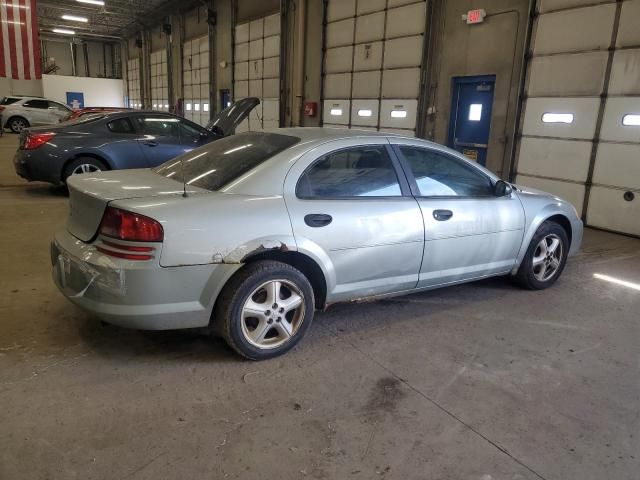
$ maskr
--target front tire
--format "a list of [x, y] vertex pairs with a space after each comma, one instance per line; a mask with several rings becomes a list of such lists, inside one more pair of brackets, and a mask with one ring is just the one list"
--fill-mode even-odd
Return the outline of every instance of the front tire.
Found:
[[285, 263], [267, 260], [248, 264], [239, 271], [225, 286], [217, 302], [214, 319], [216, 328], [231, 348], [246, 358], [253, 360], [264, 360], [282, 355], [294, 347], [303, 337], [312, 323], [315, 308], [313, 290], [308, 280], [300, 271]]
[[12, 117], [8, 122], [9, 127], [13, 133], [20, 134], [24, 130], [30, 126], [29, 122], [25, 118], [19, 117]]
[[569, 242], [567, 234], [563, 227], [552, 221], [545, 221], [538, 229], [532, 239], [522, 262], [514, 279], [521, 287], [533, 290], [541, 290], [552, 286], [560, 276], [566, 264], [569, 247]]

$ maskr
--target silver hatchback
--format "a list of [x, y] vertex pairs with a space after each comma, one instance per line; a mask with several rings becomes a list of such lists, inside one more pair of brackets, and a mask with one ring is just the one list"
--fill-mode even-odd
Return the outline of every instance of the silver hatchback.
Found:
[[74, 303], [110, 323], [141, 329], [169, 329], [210, 327], [242, 355], [255, 360], [280, 355], [294, 346], [309, 328], [315, 311], [333, 303], [411, 293], [499, 275], [510, 276], [527, 289], [549, 288], [560, 276], [568, 257], [580, 248], [583, 224], [570, 204], [552, 195], [509, 184], [454, 151], [426, 141], [387, 134], [331, 129], [300, 128], [244, 133], [219, 140], [152, 169], [80, 175], [69, 178], [70, 212], [67, 227], [56, 235], [52, 245], [53, 278], [61, 291]]

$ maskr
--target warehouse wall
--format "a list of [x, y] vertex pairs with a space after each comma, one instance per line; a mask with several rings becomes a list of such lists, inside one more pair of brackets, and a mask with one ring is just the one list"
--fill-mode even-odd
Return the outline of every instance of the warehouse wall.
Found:
[[640, 162], [640, 125], [634, 125], [640, 118], [640, 32], [637, 27], [640, 16], [640, 0], [627, 0], [623, 2], [601, 2], [596, 5], [587, 0], [540, 0], [538, 5], [539, 15], [536, 20], [526, 90], [527, 99], [525, 104], [517, 167], [517, 182], [548, 191], [570, 200], [589, 225], [640, 236]]
[[[486, 166], [500, 175], [508, 173], [515, 130], [515, 121], [521, 72], [523, 64], [523, 52], [528, 22], [530, 0], [496, 0], [480, 4], [474, 0], [448, 0], [438, 3], [431, 25], [436, 31], [435, 53], [430, 70], [431, 86], [428, 102], [431, 114], [425, 116], [424, 137], [446, 145], [452, 108], [452, 79], [456, 77], [495, 75], [496, 79]], [[482, 23], [468, 26], [461, 15], [477, 7], [484, 7], [487, 15]]]

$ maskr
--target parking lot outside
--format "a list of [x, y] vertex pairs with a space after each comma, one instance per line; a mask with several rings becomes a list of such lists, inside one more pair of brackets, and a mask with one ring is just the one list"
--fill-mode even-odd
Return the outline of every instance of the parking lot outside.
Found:
[[57, 292], [50, 278], [49, 242], [56, 229], [63, 228], [68, 205], [64, 191], [17, 178], [10, 162], [17, 146], [17, 136], [7, 133], [0, 141], [0, 209], [4, 231], [0, 238], [3, 255], [0, 282], [0, 478], [23, 479], [181, 478], [474, 479], [637, 479], [640, 440], [638, 355], [640, 291], [601, 280], [595, 273], [640, 284], [640, 240], [587, 228], [583, 247], [553, 289], [537, 292], [523, 291], [501, 278], [365, 304], [339, 304], [318, 315], [304, 342], [288, 355], [258, 364], [240, 360], [223, 342], [192, 332], [140, 332], [105, 326], [73, 307]]

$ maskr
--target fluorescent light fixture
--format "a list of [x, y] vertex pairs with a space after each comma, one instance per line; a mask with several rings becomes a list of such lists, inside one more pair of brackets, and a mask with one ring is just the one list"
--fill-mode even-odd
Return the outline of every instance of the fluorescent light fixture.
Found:
[[358, 115], [358, 116], [365, 117], [371, 117], [372, 115], [372, 110], [368, 109], [361, 109], [357, 111]]
[[61, 18], [65, 20], [81, 22], [86, 23], [88, 22], [88, 18], [84, 17], [66, 14], [63, 14]]
[[622, 122], [624, 126], [640, 126], [640, 114], [625, 114], [623, 118]]
[[606, 275], [601, 274], [597, 273], [593, 273], [594, 278], [618, 285], [627, 287], [635, 290], [640, 291], [640, 284], [632, 282], [627, 281]]
[[406, 110], [392, 110], [390, 116], [393, 118], [405, 118], [407, 117], [407, 113]]
[[74, 30], [58, 28], [54, 28], [52, 31], [55, 33], [71, 35], [75, 35], [75, 31]]
[[187, 111], [191, 111], [192, 109], [192, 105], [191, 103], [187, 103], [186, 105], [186, 109]]
[[471, 121], [480, 121], [482, 116], [482, 104], [471, 104], [470, 106], [468, 120]]
[[330, 113], [330, 115], [335, 116], [341, 116], [342, 114], [343, 113], [341, 108], [331, 108]]
[[103, 0], [75, 0], [79, 3], [82, 3], [94, 5], [104, 6], [105, 4]]
[[570, 113], [544, 113], [542, 117], [542, 123], [562, 123], [569, 124], [573, 123], [574, 119], [574, 115]]

